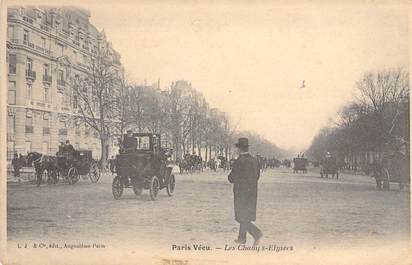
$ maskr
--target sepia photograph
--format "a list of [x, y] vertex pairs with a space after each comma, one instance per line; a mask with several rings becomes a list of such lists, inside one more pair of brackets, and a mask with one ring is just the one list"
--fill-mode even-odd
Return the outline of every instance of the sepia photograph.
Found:
[[89, 0], [83, 1], [2, 1], [1, 33], [4, 49], [1, 58], [1, 164], [1, 264], [149, 264], [164, 265], [227, 264], [411, 264], [410, 173], [410, 1], [210, 1]]

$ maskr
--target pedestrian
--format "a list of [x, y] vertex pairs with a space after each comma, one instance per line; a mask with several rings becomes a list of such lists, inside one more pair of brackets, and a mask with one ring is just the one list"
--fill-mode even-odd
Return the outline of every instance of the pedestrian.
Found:
[[249, 147], [248, 138], [239, 138], [237, 143], [234, 145], [237, 147], [239, 154], [238, 158], [234, 161], [231, 172], [228, 177], [229, 182], [233, 184], [234, 201], [235, 219], [240, 225], [238, 239], [234, 242], [241, 244], [246, 244], [247, 233], [251, 234], [254, 239], [254, 246], [258, 245], [260, 239], [263, 235], [260, 229], [251, 222], [256, 220], [257, 193], [258, 187], [258, 180], [260, 176], [259, 161], [248, 152]]
[[115, 159], [113, 155], [109, 161], [110, 170], [113, 174], [115, 171]]
[[17, 153], [15, 153], [13, 158], [11, 164], [13, 167], [14, 173], [14, 177], [20, 181], [20, 170], [22, 165], [19, 158]]

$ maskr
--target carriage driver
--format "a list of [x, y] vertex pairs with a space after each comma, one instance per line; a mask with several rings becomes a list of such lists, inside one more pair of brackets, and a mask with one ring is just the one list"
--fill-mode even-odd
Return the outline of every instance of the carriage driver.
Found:
[[66, 143], [63, 148], [63, 152], [73, 153], [72, 152], [74, 151], [74, 147], [71, 145], [69, 140], [66, 140]]
[[125, 135], [125, 136], [122, 143], [122, 148], [124, 152], [129, 152], [135, 150], [136, 150], [137, 146], [137, 140], [132, 134], [132, 130], [127, 130], [127, 135]]

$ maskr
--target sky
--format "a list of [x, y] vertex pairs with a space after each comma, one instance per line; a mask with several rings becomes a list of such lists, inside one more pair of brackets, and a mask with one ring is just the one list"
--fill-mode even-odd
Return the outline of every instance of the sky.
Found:
[[[307, 148], [318, 131], [330, 121], [341, 107], [353, 98], [357, 82], [366, 71], [377, 71], [385, 68], [400, 67], [408, 68], [409, 50], [408, 8], [404, 6], [361, 4], [327, 4], [296, 2], [285, 4], [279, 1], [258, 1], [253, 3], [228, 1], [161, 1], [157, 2], [141, 1], [128, 2], [120, 1], [113, 5], [106, 1], [95, 4], [78, 2], [91, 11], [91, 21], [99, 30], [103, 29], [115, 49], [119, 52], [129, 80], [138, 84], [153, 83], [160, 79], [161, 87], [165, 87], [175, 80], [187, 80], [206, 97], [210, 105], [228, 113], [234, 125], [240, 130], [248, 130], [258, 133], [281, 148], [299, 150]], [[303, 79], [306, 87], [301, 88]]]

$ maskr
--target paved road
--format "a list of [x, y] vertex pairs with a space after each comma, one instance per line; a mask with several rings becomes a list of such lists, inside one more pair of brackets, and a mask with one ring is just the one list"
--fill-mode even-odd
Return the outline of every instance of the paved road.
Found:
[[[141, 197], [136, 197], [131, 190], [125, 190], [122, 200], [114, 200], [111, 191], [112, 176], [105, 176], [95, 185], [85, 179], [74, 185], [64, 184], [37, 186], [29, 184], [9, 184], [8, 189], [8, 236], [11, 241], [36, 240], [79, 240], [83, 238], [109, 242], [140, 242], [170, 246], [171, 242], [179, 244], [203, 243], [217, 245], [233, 242], [237, 232], [237, 226], [233, 218], [232, 191], [224, 172], [208, 172], [197, 174], [177, 175], [176, 195], [170, 199], [162, 189], [157, 201], [150, 201], [147, 190]], [[388, 191], [377, 191], [373, 179], [363, 176], [343, 175], [340, 180], [320, 179], [317, 172], [310, 172], [306, 174], [292, 174], [288, 168], [265, 171], [260, 182], [257, 220], [256, 224], [264, 231], [263, 244], [305, 245], [312, 246], [323, 244], [331, 246], [351, 245], [363, 242], [387, 241], [406, 242], [410, 235], [409, 191]]]

